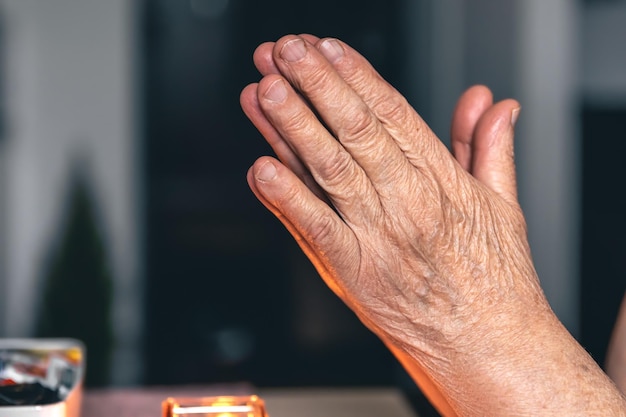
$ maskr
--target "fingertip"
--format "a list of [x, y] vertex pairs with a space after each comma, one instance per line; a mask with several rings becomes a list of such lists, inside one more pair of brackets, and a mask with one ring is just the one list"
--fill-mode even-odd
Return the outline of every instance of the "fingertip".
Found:
[[335, 64], [344, 57], [346, 52], [344, 48], [339, 40], [335, 38], [324, 38], [319, 41], [316, 45], [316, 47], [326, 58], [330, 63]]
[[257, 47], [253, 55], [253, 60], [257, 69], [262, 75], [275, 74], [281, 73], [274, 60], [274, 49], [276, 44], [280, 42], [284, 43], [285, 39], [293, 39], [294, 37], [298, 37], [304, 40], [311, 45], [315, 45], [319, 42], [320, 38], [311, 34], [304, 33], [297, 35], [285, 35], [276, 42], [264, 42]]
[[240, 105], [244, 113], [252, 123], [260, 129], [263, 125], [259, 126], [258, 123], [263, 123], [266, 118], [260, 107], [258, 96], [259, 83], [253, 83], [245, 87], [240, 94]]
[[515, 128], [516, 125], [521, 111], [521, 107], [518, 102], [518, 104], [511, 110], [511, 127], [514, 128]]
[[299, 35], [291, 33], [292, 34], [287, 34], [280, 37], [273, 45], [273, 50], [276, 54], [276, 52], [281, 50], [284, 45], [285, 44], [295, 39], [300, 39], [307, 40]]
[[244, 110], [252, 103], [255, 103], [257, 100], [257, 95], [258, 83], [251, 83], [241, 90], [239, 100], [241, 105]]
[[485, 112], [477, 123], [475, 135], [476, 139], [475, 147], [482, 148], [492, 146], [494, 142], [507, 136], [511, 136], [512, 140], [513, 130], [519, 116], [521, 107], [518, 101], [513, 99], [506, 99], [495, 104]]
[[266, 195], [267, 191], [263, 190], [263, 184], [258, 182], [255, 176], [255, 168], [259, 162], [259, 160], [266, 157], [262, 157], [253, 164], [248, 170], [246, 178], [250, 189], [260, 203], [264, 206], [271, 212], [275, 215], [280, 218], [282, 217], [274, 204], [272, 204]]
[[266, 183], [274, 180], [277, 176], [277, 167], [271, 158], [262, 158], [254, 164], [253, 169], [254, 178], [255, 178], [257, 182]]
[[514, 154], [514, 121], [515, 113], [519, 114], [520, 105], [516, 100], [509, 99], [498, 102], [486, 111], [477, 124], [473, 145], [473, 175], [482, 182], [509, 202], [516, 204], [517, 200], [517, 191]]
[[477, 123], [481, 117], [493, 104], [493, 95], [490, 89], [482, 85], [477, 85], [469, 88], [461, 95], [455, 107], [453, 116], [452, 133], [453, 140], [457, 140], [463, 142], [470, 142], [473, 133]]
[[244, 113], [253, 124], [264, 134], [269, 124], [266, 117], [261, 108], [258, 97], [259, 83], [254, 83], [245, 87], [240, 94], [240, 105]]
[[254, 64], [257, 69], [262, 75], [266, 75], [274, 73], [278, 73], [279, 71], [274, 61], [273, 54], [274, 42], [264, 42], [258, 46], [255, 50], [253, 54], [253, 60]]
[[456, 108], [462, 110], [468, 108], [472, 109], [477, 108], [483, 109], [483, 111], [493, 105], [493, 93], [489, 88], [483, 85], [473, 85], [463, 92], [457, 103]]
[[267, 156], [259, 157], [248, 170], [246, 178], [250, 188], [255, 195], [264, 205], [272, 210], [276, 207], [270, 202], [273, 188], [268, 185], [277, 177], [277, 162], [271, 157]]
[[483, 115], [493, 104], [493, 96], [491, 90], [483, 85], [476, 85], [467, 89], [458, 100], [453, 113], [451, 129], [451, 138], [452, 152], [459, 163], [465, 170], [469, 170], [471, 166], [472, 152], [472, 144], [478, 122]]
[[266, 107], [270, 103], [277, 104], [283, 104], [287, 98], [289, 93], [288, 88], [289, 84], [280, 74], [269, 74], [260, 80], [257, 90], [257, 99], [259, 103], [265, 103]]
[[[305, 38], [295, 34], [288, 34], [283, 36], [274, 43], [273, 50], [273, 58], [275, 62], [281, 62], [288, 58], [287, 61], [297, 60], [301, 59], [300, 58], [298, 53], [295, 57], [291, 57], [292, 54], [285, 52], [290, 51], [308, 50], [307, 45], [311, 45]], [[298, 40], [301, 41], [290, 44], [294, 46], [298, 45], [298, 48], [285, 48], [286, 45]]]
[[260, 192], [257, 186], [257, 183], [254, 176], [254, 165], [250, 166], [246, 174], [246, 180], [250, 189], [255, 196], [262, 202], [264, 203], [265, 199], [264, 198]]
[[493, 101], [493, 94], [491, 90], [488, 86], [481, 84], [477, 84], [470, 87], [466, 90], [464, 94], [478, 95], [480, 96], [487, 97], [492, 103]]

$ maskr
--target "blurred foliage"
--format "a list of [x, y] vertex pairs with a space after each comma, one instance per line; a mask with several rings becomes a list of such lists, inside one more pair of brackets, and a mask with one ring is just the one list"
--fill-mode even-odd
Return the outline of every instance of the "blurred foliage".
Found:
[[113, 333], [111, 324], [112, 278], [105, 249], [96, 221], [93, 202], [87, 183], [82, 175], [74, 175], [68, 200], [65, 226], [57, 245], [53, 248], [45, 273], [43, 298], [40, 308], [37, 332], [39, 337], [69, 337], [79, 339], [85, 344], [87, 352], [85, 386], [103, 386], [109, 383], [111, 352], [113, 345]]

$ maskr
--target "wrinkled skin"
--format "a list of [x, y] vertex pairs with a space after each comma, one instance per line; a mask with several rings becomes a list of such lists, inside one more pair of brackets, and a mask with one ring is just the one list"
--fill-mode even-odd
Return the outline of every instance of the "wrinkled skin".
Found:
[[[279, 159], [260, 157], [247, 174], [250, 187], [262, 203], [286, 226], [328, 285], [394, 353], [443, 415], [514, 415], [528, 405], [529, 397], [519, 398], [519, 391], [537, 388], [552, 368], [574, 364], [576, 378], [605, 386], [608, 398], [615, 394], [603, 374], [558, 322], [541, 291], [529, 250], [524, 217], [517, 200], [513, 154], [513, 130], [520, 106], [514, 99], [494, 103], [488, 88], [478, 86], [467, 90], [458, 102], [452, 122], [451, 153], [398, 92], [382, 79], [362, 56], [340, 40], [290, 35], [274, 43], [264, 43], [255, 51], [254, 61], [263, 78], [246, 87], [240, 96], [243, 110], [272, 147]], [[534, 406], [546, 411], [557, 393], [549, 390], [532, 399]], [[539, 354], [551, 359], [522, 369], [511, 364], [533, 360]], [[548, 382], [568, 386], [569, 376]], [[530, 409], [520, 415], [538, 415]]]
[[608, 374], [622, 392], [626, 392], [626, 295], [622, 301], [612, 333], [607, 350], [605, 367]]

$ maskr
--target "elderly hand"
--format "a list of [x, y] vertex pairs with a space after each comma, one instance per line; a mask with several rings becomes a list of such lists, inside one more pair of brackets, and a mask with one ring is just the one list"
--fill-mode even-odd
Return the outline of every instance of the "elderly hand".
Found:
[[[544, 380], [547, 369], [572, 360], [587, 367], [584, 378], [604, 378], [553, 315], [542, 292], [531, 259], [524, 218], [517, 200], [513, 156], [513, 128], [520, 106], [511, 99], [493, 105], [490, 93], [483, 87], [471, 88], [460, 100], [453, 120], [452, 139], [453, 156], [400, 94], [384, 81], [361, 55], [339, 40], [291, 35], [259, 47], [255, 53], [255, 63], [264, 76], [259, 83], [248, 86], [241, 94], [242, 108], [276, 152], [282, 163], [270, 157], [261, 157], [248, 172], [249, 185], [260, 201], [282, 221], [328, 285], [400, 358], [413, 375], [420, 374], [445, 415], [492, 415], [527, 406], [528, 393]], [[554, 359], [548, 364], [529, 364], [520, 371], [512, 365], [540, 354]], [[533, 396], [534, 407], [545, 407], [554, 395], [553, 390]], [[551, 346], [544, 343], [553, 336], [561, 342]]]

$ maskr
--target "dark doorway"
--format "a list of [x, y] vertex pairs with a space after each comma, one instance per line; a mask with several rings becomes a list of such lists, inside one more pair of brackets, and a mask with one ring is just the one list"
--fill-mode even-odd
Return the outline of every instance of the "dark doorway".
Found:
[[266, 1], [250, 0], [153, 0], [144, 2], [143, 112], [145, 117], [145, 257], [146, 295], [145, 384], [206, 383], [244, 380], [257, 385], [391, 385], [397, 373], [396, 363], [381, 343], [325, 288], [283, 227], [255, 199], [245, 183], [245, 173], [255, 159], [271, 151], [240, 110], [238, 99], [241, 88], [259, 78], [252, 64], [252, 52], [259, 43], [290, 33], [308, 32], [342, 38], [361, 50], [387, 79], [399, 85], [396, 69], [402, 67], [397, 1], [380, 2], [368, 0], [297, 2], [282, 0]]

